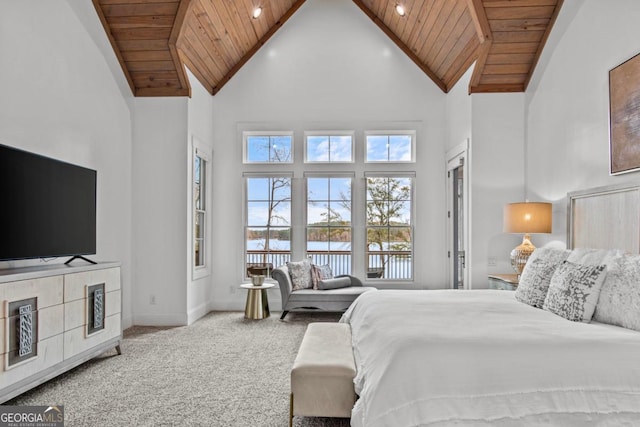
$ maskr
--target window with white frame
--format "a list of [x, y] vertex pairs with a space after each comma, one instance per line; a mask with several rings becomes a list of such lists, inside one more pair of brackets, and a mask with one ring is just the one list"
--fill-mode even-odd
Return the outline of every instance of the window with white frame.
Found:
[[244, 163], [293, 163], [293, 133], [289, 131], [287, 132], [243, 132], [244, 148]]
[[211, 157], [211, 150], [194, 138], [193, 143], [192, 186], [192, 254], [193, 280], [210, 275], [210, 265], [208, 261], [209, 257], [210, 241], [209, 225], [210, 219], [210, 201], [208, 195], [211, 173], [210, 167]]
[[207, 185], [206, 180], [206, 176], [207, 162], [196, 153], [194, 164], [194, 211], [195, 215], [194, 222], [194, 264], [196, 267], [203, 266], [205, 262], [205, 241], [204, 234], [206, 226], [206, 189]]
[[[255, 273], [270, 276], [270, 270], [292, 260], [299, 260], [309, 256], [316, 265], [329, 264], [335, 274], [354, 274], [367, 280], [413, 280], [413, 229], [414, 167], [416, 144], [416, 131], [304, 131], [304, 138], [297, 138], [294, 145], [294, 132], [252, 131], [243, 131], [245, 195], [244, 199], [245, 279]], [[303, 150], [304, 155], [294, 159], [293, 150]], [[390, 163], [395, 163], [394, 172], [389, 172]]]
[[253, 274], [263, 274], [269, 276], [271, 269], [284, 264], [291, 259], [291, 242], [292, 218], [291, 213], [292, 179], [290, 175], [265, 174], [245, 175], [246, 185], [246, 208], [245, 242], [246, 250], [245, 268], [247, 277]]
[[384, 162], [386, 163], [411, 162], [415, 161], [414, 150], [415, 152], [415, 131], [396, 131], [392, 132], [365, 132], [365, 162]]
[[351, 217], [352, 207], [351, 192], [353, 175], [328, 175], [322, 176], [310, 175], [306, 176], [307, 202], [306, 216], [307, 220], [306, 233], [306, 248], [307, 254], [316, 265], [330, 265], [334, 274], [352, 274], [352, 221]]
[[305, 161], [309, 163], [344, 163], [353, 162], [353, 141], [354, 139], [353, 132], [305, 132]]
[[413, 279], [412, 209], [413, 189], [413, 180], [412, 176], [367, 174], [366, 179], [366, 262], [368, 279]]

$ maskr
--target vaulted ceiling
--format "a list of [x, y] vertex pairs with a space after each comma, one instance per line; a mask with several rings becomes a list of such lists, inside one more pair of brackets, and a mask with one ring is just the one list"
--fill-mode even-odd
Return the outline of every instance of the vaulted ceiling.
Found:
[[[190, 88], [185, 69], [185, 64], [206, 89], [214, 96], [233, 76], [300, 7], [305, 0], [93, 0], [94, 5], [135, 96], [189, 96]], [[352, 0], [411, 60], [445, 92], [450, 90], [475, 61], [476, 64], [468, 92], [520, 92], [525, 91], [562, 4], [562, 0]], [[262, 6], [262, 13], [258, 19], [251, 18], [255, 6]], [[403, 17], [395, 11], [398, 4], [404, 6], [406, 13]]]

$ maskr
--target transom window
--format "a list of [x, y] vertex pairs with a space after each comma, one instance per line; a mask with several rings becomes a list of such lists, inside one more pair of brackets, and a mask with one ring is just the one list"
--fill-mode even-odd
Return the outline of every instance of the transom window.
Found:
[[335, 274], [351, 274], [352, 238], [352, 226], [351, 213], [352, 209], [351, 196], [352, 176], [327, 176], [325, 177], [307, 177], [306, 181], [307, 185], [307, 241], [306, 245], [307, 255], [311, 257], [314, 264], [321, 265], [329, 264]]
[[246, 248], [246, 275], [263, 274], [268, 275], [272, 268], [283, 264], [291, 259], [291, 176], [251, 176], [246, 178], [246, 224], [245, 228]]
[[415, 131], [408, 131], [406, 132], [386, 132], [382, 133], [374, 132], [367, 132], [365, 135], [365, 142], [366, 162], [410, 162], [414, 161], [414, 147]]
[[323, 133], [307, 132], [305, 135], [306, 146], [305, 144], [305, 162], [353, 162], [353, 132], [347, 133]]
[[413, 275], [412, 256], [412, 178], [399, 176], [366, 176], [366, 255], [367, 275], [369, 279], [379, 278], [394, 279], [412, 279]]
[[244, 163], [293, 163], [293, 136], [292, 132], [271, 132], [267, 133], [261, 132], [244, 132]]

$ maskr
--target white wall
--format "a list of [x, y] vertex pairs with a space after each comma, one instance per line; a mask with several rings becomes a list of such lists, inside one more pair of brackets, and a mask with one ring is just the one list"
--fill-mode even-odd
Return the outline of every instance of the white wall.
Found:
[[[509, 273], [513, 271], [509, 262], [509, 256], [512, 249], [520, 243], [522, 236], [503, 233], [503, 209], [505, 204], [524, 201], [524, 93], [513, 94], [472, 94], [471, 183], [471, 209], [472, 213], [471, 258], [467, 261], [471, 268], [471, 287], [476, 288], [484, 288], [488, 286], [487, 273]], [[495, 257], [497, 261], [496, 267], [488, 267], [489, 257]], [[533, 199], [529, 201], [541, 201]]]
[[[187, 315], [189, 324], [206, 314], [210, 308], [212, 283], [211, 266], [208, 266], [209, 276], [193, 279], [193, 249], [192, 244], [193, 228], [193, 216], [190, 209], [192, 198], [193, 185], [191, 177], [193, 176], [193, 144], [196, 139], [201, 146], [206, 146], [206, 151], [211, 151], [213, 143], [213, 98], [189, 71], [188, 75], [192, 88], [192, 95], [188, 102], [188, 127], [187, 148], [189, 152], [187, 159], [187, 175], [185, 179], [189, 201], [186, 207], [187, 211], [187, 222], [186, 226], [187, 236], [186, 240], [188, 281], [187, 290]], [[206, 238], [210, 240], [213, 235], [206, 226]], [[213, 256], [207, 256], [206, 263], [213, 263]], [[213, 220], [213, 212], [209, 212], [209, 219]], [[212, 191], [212, 187], [208, 186], [209, 195]]]
[[[97, 170], [98, 183], [97, 206], [97, 255], [93, 259], [101, 261], [112, 260], [122, 262], [123, 310], [124, 327], [131, 325], [132, 319], [131, 292], [132, 286], [131, 239], [131, 116], [127, 97], [123, 96], [104, 56], [88, 33], [86, 26], [101, 25], [95, 13], [89, 22], [80, 22], [71, 2], [59, 0], [49, 1], [26, 0], [0, 2], [0, 79], [2, 89], [0, 96], [0, 143], [92, 168]], [[38, 263], [39, 261], [1, 263], [0, 268]]]
[[[416, 183], [415, 282], [407, 286], [433, 288], [446, 286], [444, 145], [445, 141], [445, 96], [430, 79], [395, 46], [384, 33], [352, 3], [338, 0], [309, 0], [235, 76], [214, 98], [214, 200], [216, 221], [214, 255], [213, 309], [242, 309], [246, 295], [237, 288], [242, 280], [243, 237], [242, 202], [243, 178], [238, 166], [242, 160], [241, 130], [250, 128], [293, 129], [295, 133], [297, 155], [301, 155], [302, 131], [314, 129], [356, 130], [357, 155], [362, 155], [362, 130], [372, 126], [384, 129], [410, 125], [418, 128], [417, 162], [413, 167], [417, 172]], [[271, 309], [279, 309], [279, 291], [270, 291]], [[303, 172], [302, 167], [294, 167], [293, 172], [298, 184]], [[357, 171], [356, 185], [363, 185], [361, 171]], [[294, 206], [294, 215], [301, 215], [302, 206]]]
[[554, 202], [554, 218], [553, 235], [546, 238], [566, 241], [566, 192], [625, 182], [638, 179], [639, 173], [609, 176], [608, 137], [609, 70], [640, 52], [640, 27], [637, 22], [640, 12], [640, 2], [633, 0], [619, 0], [612, 2], [593, 0], [566, 0], [526, 98], [528, 194], [532, 197]]
[[[510, 251], [520, 243], [522, 237], [502, 233], [503, 208], [506, 203], [524, 201], [524, 143], [525, 139], [524, 118], [524, 94], [478, 94], [468, 95], [468, 87], [472, 72], [470, 68], [447, 96], [447, 150], [456, 147], [469, 138], [469, 151], [467, 160], [469, 209], [468, 214], [469, 246], [466, 252], [466, 264], [469, 276], [469, 286], [473, 288], [484, 288], [488, 287], [487, 274], [513, 272], [509, 260]], [[496, 259], [495, 266], [489, 266], [489, 257]]]
[[189, 148], [188, 144], [187, 115], [188, 98], [135, 98], [133, 137], [135, 142], [133, 146], [133, 262], [136, 267], [134, 271], [134, 323], [140, 325], [187, 325], [187, 284], [188, 278], [186, 245], [187, 237], [188, 188], [186, 184]]
[[472, 66], [461, 78], [446, 96], [446, 129], [447, 133], [446, 138], [446, 151], [450, 150], [462, 144], [471, 137], [472, 121], [472, 97], [468, 92], [469, 83], [473, 72], [474, 66]]

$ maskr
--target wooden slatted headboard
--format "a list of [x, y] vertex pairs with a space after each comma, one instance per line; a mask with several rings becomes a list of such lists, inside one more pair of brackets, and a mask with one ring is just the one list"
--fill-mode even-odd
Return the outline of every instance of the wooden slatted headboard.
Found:
[[621, 249], [626, 252], [636, 254], [640, 253], [640, 183], [627, 183], [627, 184], [603, 187], [569, 193], [567, 199], [567, 247], [571, 249], [579, 247], [586, 248]]

